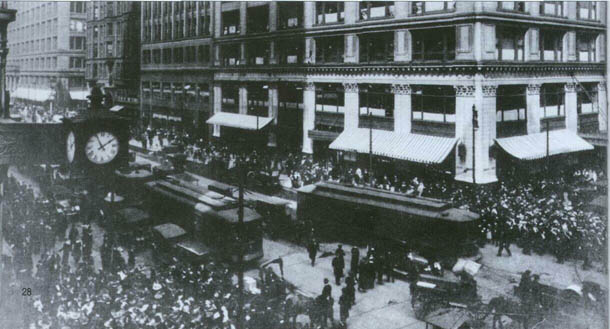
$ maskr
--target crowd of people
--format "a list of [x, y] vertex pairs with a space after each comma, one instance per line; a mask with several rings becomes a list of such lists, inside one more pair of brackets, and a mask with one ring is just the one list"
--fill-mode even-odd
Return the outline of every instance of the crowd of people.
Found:
[[[606, 180], [602, 169], [592, 167], [549, 177], [541, 177], [533, 181], [507, 177], [492, 188], [473, 189], [455, 182], [451, 179], [442, 179], [438, 177], [380, 173], [371, 176], [367, 169], [345, 166], [344, 162], [333, 161], [332, 157], [314, 161], [311, 156], [302, 154], [296, 150], [292, 152], [252, 151], [244, 157], [249, 167], [278, 176], [290, 177], [289, 189], [322, 181], [332, 181], [359, 186], [372, 187], [413, 196], [434, 197], [450, 201], [456, 206], [469, 209], [481, 215], [481, 235], [492, 239], [510, 252], [510, 243], [515, 243], [524, 248], [525, 253], [533, 252], [554, 254], [561, 263], [567, 258], [583, 259], [585, 267], [589, 267], [593, 259], [604, 258], [607, 225], [604, 217], [592, 211], [587, 207], [593, 193], [603, 194], [596, 182]], [[209, 165], [215, 162], [228, 170], [235, 167], [238, 155], [235, 148], [225, 144], [206, 142], [172, 130], [159, 130], [156, 134], [168, 142], [181, 145], [189, 160]]]
[[51, 110], [50, 105], [27, 104], [20, 102], [16, 102], [11, 105], [11, 115], [21, 118], [21, 122], [36, 123], [56, 123], [61, 122], [61, 119], [65, 116], [70, 117], [76, 115], [77, 112], [72, 110], [65, 110], [61, 109], [60, 112], [56, 109]]
[[[89, 218], [84, 212], [70, 217], [57, 211], [56, 200], [44, 195], [36, 196], [32, 189], [10, 178], [4, 209], [5, 220], [3, 226], [6, 242], [10, 247], [1, 258], [4, 263], [2, 277], [3, 296], [29, 286], [28, 302], [21, 311], [28, 315], [23, 317], [25, 328], [171, 328], [175, 329], [194, 328], [235, 328], [238, 316], [240, 291], [235, 278], [235, 272], [226, 265], [212, 262], [201, 265], [182, 262], [175, 258], [151, 264], [136, 263], [135, 239], [127, 233], [104, 231], [97, 218]], [[277, 288], [277, 280], [266, 279], [258, 292], [247, 290], [244, 294], [243, 320], [246, 328], [293, 328], [297, 325], [295, 309], [286, 298], [286, 289], [269, 289], [273, 283]], [[94, 242], [96, 234], [101, 234], [102, 246]], [[150, 248], [155, 249], [152, 239]], [[8, 303], [7, 298], [0, 303]]]

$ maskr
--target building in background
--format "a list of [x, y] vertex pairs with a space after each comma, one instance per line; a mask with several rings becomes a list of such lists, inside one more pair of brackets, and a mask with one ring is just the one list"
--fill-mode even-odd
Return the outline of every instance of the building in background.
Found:
[[134, 115], [138, 116], [139, 106], [140, 62], [140, 2], [132, 1], [94, 1], [87, 3], [87, 56], [85, 79], [89, 82], [94, 82], [104, 87], [105, 92], [110, 94], [115, 106], [113, 110], [125, 110]]
[[201, 136], [207, 135], [207, 126], [205, 122], [209, 115], [211, 104], [210, 92], [214, 76], [211, 58], [213, 23], [213, 8], [217, 2], [192, 1], [162, 2], [142, 2], [141, 19], [141, 112], [145, 123], [160, 127], [178, 126]]
[[[9, 8], [17, 10], [17, 17], [15, 22], [8, 27], [8, 46], [10, 50], [8, 55], [7, 76], [7, 88], [11, 93], [11, 98], [26, 101], [38, 103], [54, 102], [60, 88], [59, 94], [69, 91], [71, 101], [86, 101], [87, 88], [84, 75], [85, 66], [86, 36], [86, 7], [84, 2], [56, 2], [12, 1], [8, 3]], [[61, 104], [65, 107], [73, 104]], [[63, 101], [67, 97], [61, 97]]]
[[[223, 138], [244, 132], [259, 131], [268, 137], [268, 145], [321, 155], [338, 153], [344, 160], [359, 162], [361, 167], [368, 167], [369, 152], [374, 155], [374, 169], [433, 170], [448, 173], [460, 181], [482, 183], [495, 182], [500, 172], [511, 172], [523, 164], [530, 165], [546, 157], [592, 149], [579, 135], [606, 131], [607, 114], [605, 69], [606, 55], [606, 2], [481, 2], [459, 1], [431, 2], [244, 2], [228, 1], [211, 3], [212, 16], [202, 2], [178, 3], [146, 3], [142, 12], [143, 114], [153, 119], [180, 120], [185, 99], [213, 99], [210, 120], [213, 138]], [[211, 43], [212, 58], [206, 56]], [[495, 161], [499, 157], [506, 157], [510, 161]], [[204, 91], [210, 82], [210, 93]]]

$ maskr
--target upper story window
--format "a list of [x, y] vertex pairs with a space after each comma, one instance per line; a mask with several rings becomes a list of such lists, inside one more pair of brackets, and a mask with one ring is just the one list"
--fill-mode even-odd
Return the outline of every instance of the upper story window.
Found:
[[594, 1], [578, 1], [577, 4], [577, 15], [578, 19], [587, 20], [598, 20], [597, 13], [597, 3]]
[[240, 34], [240, 17], [239, 10], [233, 10], [227, 11], [222, 13], [223, 35]]
[[561, 61], [563, 52], [563, 38], [564, 32], [558, 31], [544, 30], [540, 30], [540, 56], [541, 60], [548, 61]]
[[81, 1], [73, 1], [75, 2], [70, 2], [70, 12], [73, 13], [84, 13], [85, 11], [85, 6], [83, 2]]
[[154, 49], [152, 52], [153, 65], [154, 64], [160, 64], [161, 62], [161, 50], [159, 49]]
[[262, 41], [257, 41], [255, 42], [251, 42], [247, 45], [246, 50], [248, 56], [247, 59], [249, 65], [264, 65], [269, 63], [269, 55], [270, 51], [268, 42]]
[[304, 52], [304, 39], [300, 38], [296, 39], [292, 38], [290, 39], [286, 39], [280, 40], [276, 43], [276, 47], [279, 61], [280, 64], [295, 64], [302, 63], [302, 60]]
[[542, 15], [553, 16], [563, 17], [564, 16], [563, 5], [563, 1], [544, 1], [540, 3], [540, 12]]
[[70, 31], [77, 32], [84, 32], [86, 28], [84, 22], [79, 20], [73, 20], [75, 19], [71, 20], [70, 21]]
[[498, 9], [504, 11], [510, 11], [522, 13], [525, 13], [525, 2], [523, 1], [499, 1], [498, 4]]
[[249, 7], [247, 9], [247, 30], [246, 28], [247, 33], [261, 33], [269, 31], [269, 5], [261, 5], [263, 6]]
[[170, 48], [165, 48], [162, 50], [163, 58], [163, 64], [171, 64], [172, 62], [172, 52]]
[[151, 60], [151, 54], [150, 50], [143, 50], [142, 55], [142, 64], [150, 64]]
[[385, 32], [383, 33], [379, 33], [361, 34], [359, 42], [359, 60], [361, 63], [393, 61], [394, 55], [394, 32]]
[[360, 20], [365, 20], [377, 18], [392, 17], [394, 16], [394, 1], [387, 2], [377, 1], [363, 1], [359, 3], [359, 16]]
[[578, 61], [587, 62], [596, 62], [596, 35], [592, 34], [579, 33], [576, 37], [577, 41], [577, 49]]
[[176, 64], [182, 64], [184, 60], [183, 49], [182, 47], [178, 47], [173, 49], [173, 63]]
[[443, 12], [452, 11], [455, 9], [455, 1], [415, 1], [411, 3], [412, 15], [423, 15], [427, 14]]
[[513, 28], [506, 28], [496, 27], [496, 59], [502, 61], [524, 61], [524, 38], [525, 32], [519, 29]]
[[565, 116], [565, 92], [563, 84], [542, 84], [540, 91], [540, 108], [542, 112], [543, 118], [554, 117], [561, 117]]
[[595, 83], [584, 83], [578, 88], [577, 97], [577, 114], [590, 113], [598, 113], [597, 99], [598, 95], [596, 85]]
[[521, 85], [505, 85], [503, 86], [498, 86], [497, 90], [496, 107], [496, 114], [497, 112], [496, 121], [499, 122], [522, 121], [527, 121], [526, 108], [526, 87]]
[[239, 65], [240, 53], [240, 44], [227, 44], [221, 46], [222, 56], [223, 65], [226, 66], [230, 66]]
[[247, 110], [247, 114], [250, 115], [262, 116], [266, 117], [268, 114], [268, 102], [269, 98], [267, 90], [268, 87], [256, 84], [254, 84], [248, 87], [248, 94], [247, 103], [248, 105]]
[[316, 44], [316, 63], [339, 63], [343, 62], [344, 48], [344, 40], [343, 36], [339, 36], [335, 37], [330, 37], [318, 38], [315, 40]]
[[296, 28], [302, 26], [303, 8], [303, 2], [278, 2], [278, 9], [279, 17], [278, 28], [281, 29]]
[[210, 3], [212, 2], [203, 1], [205, 2], [198, 2], [199, 14], [199, 35], [209, 35], [210, 33], [210, 26], [211, 14]]
[[366, 116], [370, 115], [380, 117], [386, 117], [390, 118], [393, 117], [394, 109], [394, 95], [391, 91], [390, 85], [376, 84], [359, 85], [359, 106], [360, 108], [359, 115]]
[[204, 64], [207, 63], [209, 63], [210, 59], [210, 46], [208, 45], [199, 45], [197, 51], [198, 57], [197, 61]]
[[439, 122], [450, 123], [455, 123], [455, 89], [451, 86], [422, 86], [417, 88], [412, 95], [412, 120]]
[[442, 28], [438, 29], [433, 29], [413, 30], [412, 34], [413, 44], [413, 60], [426, 61], [446, 61], [455, 59], [456, 37], [455, 32], [455, 28]]
[[320, 1], [316, 3], [316, 24], [326, 24], [344, 22], [344, 2], [332, 1]]
[[239, 87], [234, 84], [222, 84], [222, 101], [221, 99], [222, 106], [222, 112], [231, 112], [235, 113], [238, 111], [239, 99]]
[[344, 90], [342, 84], [316, 84], [316, 103], [315, 110], [322, 112], [335, 112], [344, 113]]

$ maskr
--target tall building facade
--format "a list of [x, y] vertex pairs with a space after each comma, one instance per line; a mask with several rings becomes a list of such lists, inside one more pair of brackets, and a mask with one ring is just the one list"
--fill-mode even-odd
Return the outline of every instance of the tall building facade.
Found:
[[[143, 112], [151, 121], [176, 120], [191, 109], [208, 123], [213, 138], [222, 138], [238, 130], [259, 130], [268, 135], [269, 146], [298, 148], [305, 153], [322, 154], [336, 151], [345, 161], [361, 161], [373, 153], [378, 166], [437, 168], [464, 182], [487, 183], [497, 181], [499, 163], [514, 163], [495, 159], [504, 155], [518, 163], [593, 148], [579, 136], [607, 130], [606, 52], [606, 3], [561, 1], [527, 2], [414, 1], [410, 2], [186, 2], [179, 3], [144, 3], [142, 14], [142, 78]], [[190, 99], [205, 103], [207, 96], [212, 105], [208, 109], [200, 103], [190, 107], [180, 106]]]
[[207, 127], [205, 123], [211, 108], [210, 92], [213, 78], [213, 64], [211, 60], [213, 24], [212, 23], [214, 2], [194, 1], [180, 1], [176, 2], [142, 2], [141, 19], [141, 112], [146, 122], [163, 126], [177, 124], [205, 136]]
[[87, 3], [87, 57], [85, 78], [89, 82], [93, 82], [103, 85], [106, 91], [110, 93], [115, 104], [133, 109], [136, 114], [139, 109], [140, 54], [140, 2], [132, 1], [93, 1]]
[[9, 8], [17, 10], [16, 21], [8, 27], [8, 45], [9, 49], [7, 71], [7, 89], [12, 92], [10, 97], [37, 102], [45, 102], [54, 98], [53, 89], [59, 81], [63, 87], [69, 89], [72, 100], [85, 100], [87, 89], [84, 77], [86, 42], [86, 10], [84, 2], [52, 2], [12, 1], [8, 3]]

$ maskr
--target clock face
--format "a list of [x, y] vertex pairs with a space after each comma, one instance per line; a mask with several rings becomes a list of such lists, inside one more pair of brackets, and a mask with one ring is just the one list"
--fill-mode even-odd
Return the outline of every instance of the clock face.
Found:
[[66, 153], [68, 162], [71, 163], [74, 161], [76, 147], [75, 142], [76, 142], [75, 135], [73, 131], [70, 131], [67, 137], [66, 142]]
[[96, 133], [89, 138], [86, 144], [86, 155], [89, 160], [90, 161], [95, 164], [106, 164], [110, 162], [115, 159], [118, 154], [119, 150], [119, 142], [115, 135], [111, 133], [102, 131]]

